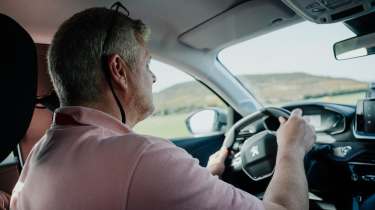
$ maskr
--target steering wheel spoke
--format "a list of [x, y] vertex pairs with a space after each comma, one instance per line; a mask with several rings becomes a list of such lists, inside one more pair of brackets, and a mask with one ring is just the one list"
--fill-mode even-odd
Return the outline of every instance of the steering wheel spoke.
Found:
[[228, 132], [223, 145], [233, 152], [237, 152], [229, 165], [236, 170], [240, 169], [253, 180], [256, 181], [262, 180], [273, 175], [274, 168], [276, 160], [277, 148], [277, 144], [275, 131], [268, 128], [266, 125], [264, 129], [256, 133], [245, 139], [241, 147], [237, 148], [236, 142], [242, 129], [248, 126], [271, 117], [275, 118], [282, 117], [288, 118], [290, 114], [287, 110], [279, 108], [269, 107], [260, 110], [250, 115], [245, 117], [236, 123]]

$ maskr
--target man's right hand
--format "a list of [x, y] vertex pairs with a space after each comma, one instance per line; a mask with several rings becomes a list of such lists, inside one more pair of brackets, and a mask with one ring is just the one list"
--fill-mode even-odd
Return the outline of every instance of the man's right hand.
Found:
[[305, 210], [309, 209], [308, 189], [308, 185], [305, 174], [303, 157], [312, 147], [316, 138], [314, 130], [302, 117], [302, 112], [299, 108], [292, 111], [290, 118], [287, 120], [283, 118], [279, 118], [280, 126], [277, 132], [278, 151], [274, 175], [273, 176], [264, 196], [263, 202], [266, 210]]
[[312, 147], [314, 143], [316, 138], [314, 128], [307, 123], [302, 117], [302, 110], [298, 109], [293, 110], [289, 119], [287, 120], [281, 117], [279, 118], [280, 126], [277, 132], [277, 139], [279, 150], [278, 152], [296, 152], [304, 157], [304, 156]]

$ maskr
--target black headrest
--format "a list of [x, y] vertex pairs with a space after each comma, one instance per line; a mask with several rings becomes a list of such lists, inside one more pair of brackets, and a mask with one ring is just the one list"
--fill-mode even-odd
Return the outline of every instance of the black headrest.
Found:
[[1, 131], [0, 136], [0, 161], [6, 158], [24, 136], [28, 128], [32, 118], [37, 90], [37, 60], [36, 47], [31, 37], [19, 24], [12, 19], [2, 14], [0, 14], [0, 97], [1, 97], [0, 108]]

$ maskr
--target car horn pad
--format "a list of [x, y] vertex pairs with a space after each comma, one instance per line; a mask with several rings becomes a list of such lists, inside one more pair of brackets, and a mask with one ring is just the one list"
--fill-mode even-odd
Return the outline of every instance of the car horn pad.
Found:
[[270, 130], [265, 130], [253, 136], [246, 140], [241, 149], [241, 154], [242, 170], [252, 179], [256, 181], [264, 179], [272, 175], [274, 170], [276, 160], [277, 148], [277, 142], [275, 132], [269, 131]]

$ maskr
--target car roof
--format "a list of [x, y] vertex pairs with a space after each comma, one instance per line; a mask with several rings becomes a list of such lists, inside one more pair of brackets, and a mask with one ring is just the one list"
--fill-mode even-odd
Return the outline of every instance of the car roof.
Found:
[[[224, 67], [217, 58], [218, 52], [229, 45], [249, 39], [301, 22], [302, 18], [280, 0], [207, 0], [203, 1], [199, 0], [125, 0], [121, 1], [130, 12], [130, 16], [135, 19], [141, 19], [153, 30], [149, 46], [152, 56], [158, 60], [172, 65], [188, 73], [203, 82], [228, 102], [240, 113], [244, 115], [250, 113], [261, 106], [252, 94], [229, 72]], [[23, 25], [37, 43], [50, 43], [54, 33], [62, 22], [76, 13], [91, 7], [109, 7], [116, 1], [100, 0], [56, 0], [52, 1], [38, 0], [0, 0], [0, 12], [10, 16]]]
[[[158, 60], [172, 65], [192, 75], [197, 79], [202, 81], [222, 97], [241, 113], [246, 114], [259, 108], [259, 104], [253, 96], [229, 73], [225, 69], [217, 60], [217, 53], [226, 46], [247, 39], [302, 21], [300, 17], [279, 0], [254, 0], [250, 1], [230, 0], [172, 0], [130, 0], [122, 2], [130, 12], [131, 18], [141, 19], [151, 28], [152, 34], [149, 45], [152, 56]], [[104, 0], [57, 0], [53, 1], [37, 0], [1, 0], [0, 5], [0, 12], [10, 16], [23, 25], [37, 43], [50, 43], [54, 33], [63, 21], [79, 11], [92, 7], [109, 7], [115, 2]], [[248, 107], [241, 111], [241, 107]]]
[[[250, 1], [228, 0], [207, 0], [203, 1], [199, 0], [176, 0], [172, 1], [168, 0], [154, 0], [150, 1], [143, 0], [121, 1], [130, 12], [131, 18], [141, 19], [151, 27], [153, 37], [151, 42], [163, 42], [164, 44], [179, 44], [186, 45], [194, 49], [208, 51], [216, 51], [231, 43], [277, 29], [292, 24], [301, 19], [295, 13], [279, 0], [256, 0]], [[36, 0], [31, 1], [27, 0], [2, 0], [0, 3], [0, 12], [4, 13], [14, 18], [26, 28], [37, 43], [49, 43], [53, 35], [61, 23], [75, 13], [84, 9], [92, 7], [105, 7], [109, 8], [113, 2], [105, 0], [58, 0], [54, 1]], [[153, 47], [158, 49], [158, 45], [151, 45]]]

